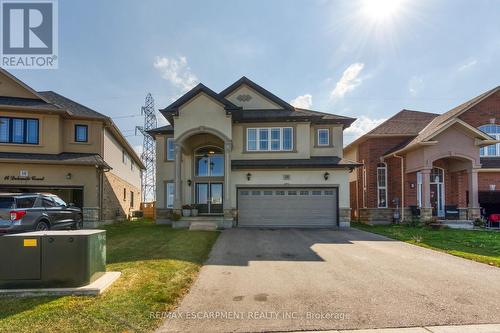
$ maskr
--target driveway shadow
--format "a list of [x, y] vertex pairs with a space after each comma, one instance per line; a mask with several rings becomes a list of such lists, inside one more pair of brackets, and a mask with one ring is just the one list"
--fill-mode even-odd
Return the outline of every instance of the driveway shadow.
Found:
[[205, 265], [224, 265], [247, 266], [250, 261], [315, 261], [320, 262], [325, 261], [312, 247], [317, 244], [341, 245], [350, 244], [359, 241], [373, 241], [394, 242], [394, 240], [378, 235], [354, 229], [343, 230], [335, 229], [301, 229], [297, 228], [285, 229], [241, 228], [225, 230], [217, 241]]

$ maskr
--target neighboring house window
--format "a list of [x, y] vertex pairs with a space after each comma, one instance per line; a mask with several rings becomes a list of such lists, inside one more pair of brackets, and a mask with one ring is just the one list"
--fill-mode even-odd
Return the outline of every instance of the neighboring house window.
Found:
[[317, 142], [318, 146], [329, 146], [330, 142], [329, 141], [330, 138], [329, 129], [318, 129], [317, 132]]
[[246, 142], [247, 151], [291, 151], [293, 148], [293, 128], [289, 127], [282, 128], [277, 126], [276, 128], [247, 128], [247, 144]]
[[418, 207], [422, 207], [422, 174], [421, 172], [417, 172], [417, 203]]
[[175, 156], [175, 148], [174, 139], [172, 138], [167, 138], [166, 147], [166, 152], [167, 160], [171, 161], [174, 160]]
[[75, 124], [75, 142], [88, 142], [88, 126], [86, 125], [81, 125], [77, 124], [76, 126]]
[[131, 162], [130, 168], [132, 172], [135, 170], [135, 163], [133, 162]]
[[[500, 143], [496, 143], [498, 144], [495, 144], [480, 148], [480, 156], [483, 157], [500, 156]], [[497, 140], [500, 140], [500, 125], [490, 124], [479, 127], [480, 130], [486, 133]]]
[[123, 190], [123, 201], [126, 201], [126, 197], [127, 191], [125, 187]]
[[133, 191], [130, 191], [130, 207], [134, 207], [134, 195]]
[[0, 142], [3, 143], [31, 144], [39, 144], [39, 123], [38, 119], [16, 118], [0, 117]]
[[378, 204], [378, 208], [387, 208], [387, 168], [385, 163], [379, 163], [377, 166], [377, 190]]
[[122, 160], [123, 164], [127, 165], [129, 160], [129, 156], [128, 155], [125, 151], [126, 150], [122, 150]]
[[173, 208], [174, 202], [174, 193], [175, 187], [173, 182], [170, 182], [166, 184], [166, 208]]

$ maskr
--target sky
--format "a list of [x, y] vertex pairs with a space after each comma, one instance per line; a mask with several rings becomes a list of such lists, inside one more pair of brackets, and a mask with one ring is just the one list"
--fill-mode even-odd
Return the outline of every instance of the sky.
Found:
[[[59, 0], [59, 68], [55, 70], [9, 70], [36, 90], [53, 90], [113, 118], [128, 140], [139, 152], [143, 137], [134, 134], [134, 126], [144, 124], [140, 111], [148, 91], [154, 96], [156, 109], [164, 108], [200, 81], [218, 93], [244, 75], [283, 99], [299, 107], [358, 118], [345, 133], [345, 145], [404, 108], [429, 112], [442, 113], [467, 100], [500, 84], [500, 0], [285, 0], [137, 1]], [[166, 124], [166, 120], [158, 113], [158, 126]]]

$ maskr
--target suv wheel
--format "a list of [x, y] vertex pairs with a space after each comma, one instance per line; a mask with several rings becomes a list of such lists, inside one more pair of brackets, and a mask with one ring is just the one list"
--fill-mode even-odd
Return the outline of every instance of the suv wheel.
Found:
[[75, 222], [75, 223], [72, 228], [74, 230], [84, 229], [83, 228], [83, 220], [81, 216], [79, 216]]
[[43, 221], [41, 221], [37, 223], [35, 230], [38, 231], [44, 231], [49, 230], [49, 226], [47, 222]]

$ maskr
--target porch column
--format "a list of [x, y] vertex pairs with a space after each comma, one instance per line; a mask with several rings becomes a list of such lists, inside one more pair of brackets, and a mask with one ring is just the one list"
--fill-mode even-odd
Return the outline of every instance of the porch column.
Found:
[[432, 218], [432, 209], [430, 197], [430, 177], [431, 169], [423, 169], [421, 170], [422, 180], [422, 199], [421, 216], [424, 220], [428, 220]]
[[175, 143], [175, 163], [174, 170], [175, 174], [174, 179], [175, 183], [174, 202], [174, 210], [181, 210], [182, 206], [182, 195], [181, 172], [182, 149], [183, 148], [179, 144]]
[[231, 170], [231, 157], [232, 143], [229, 141], [224, 143], [224, 149], [224, 190], [223, 203], [224, 215], [229, 214], [232, 206], [231, 203], [231, 181], [230, 183], [231, 177], [230, 178]]
[[478, 169], [472, 168], [468, 170], [468, 180], [469, 202], [469, 208], [468, 206], [469, 214], [469, 219], [475, 219], [480, 217], [480, 209], [478, 197]]

